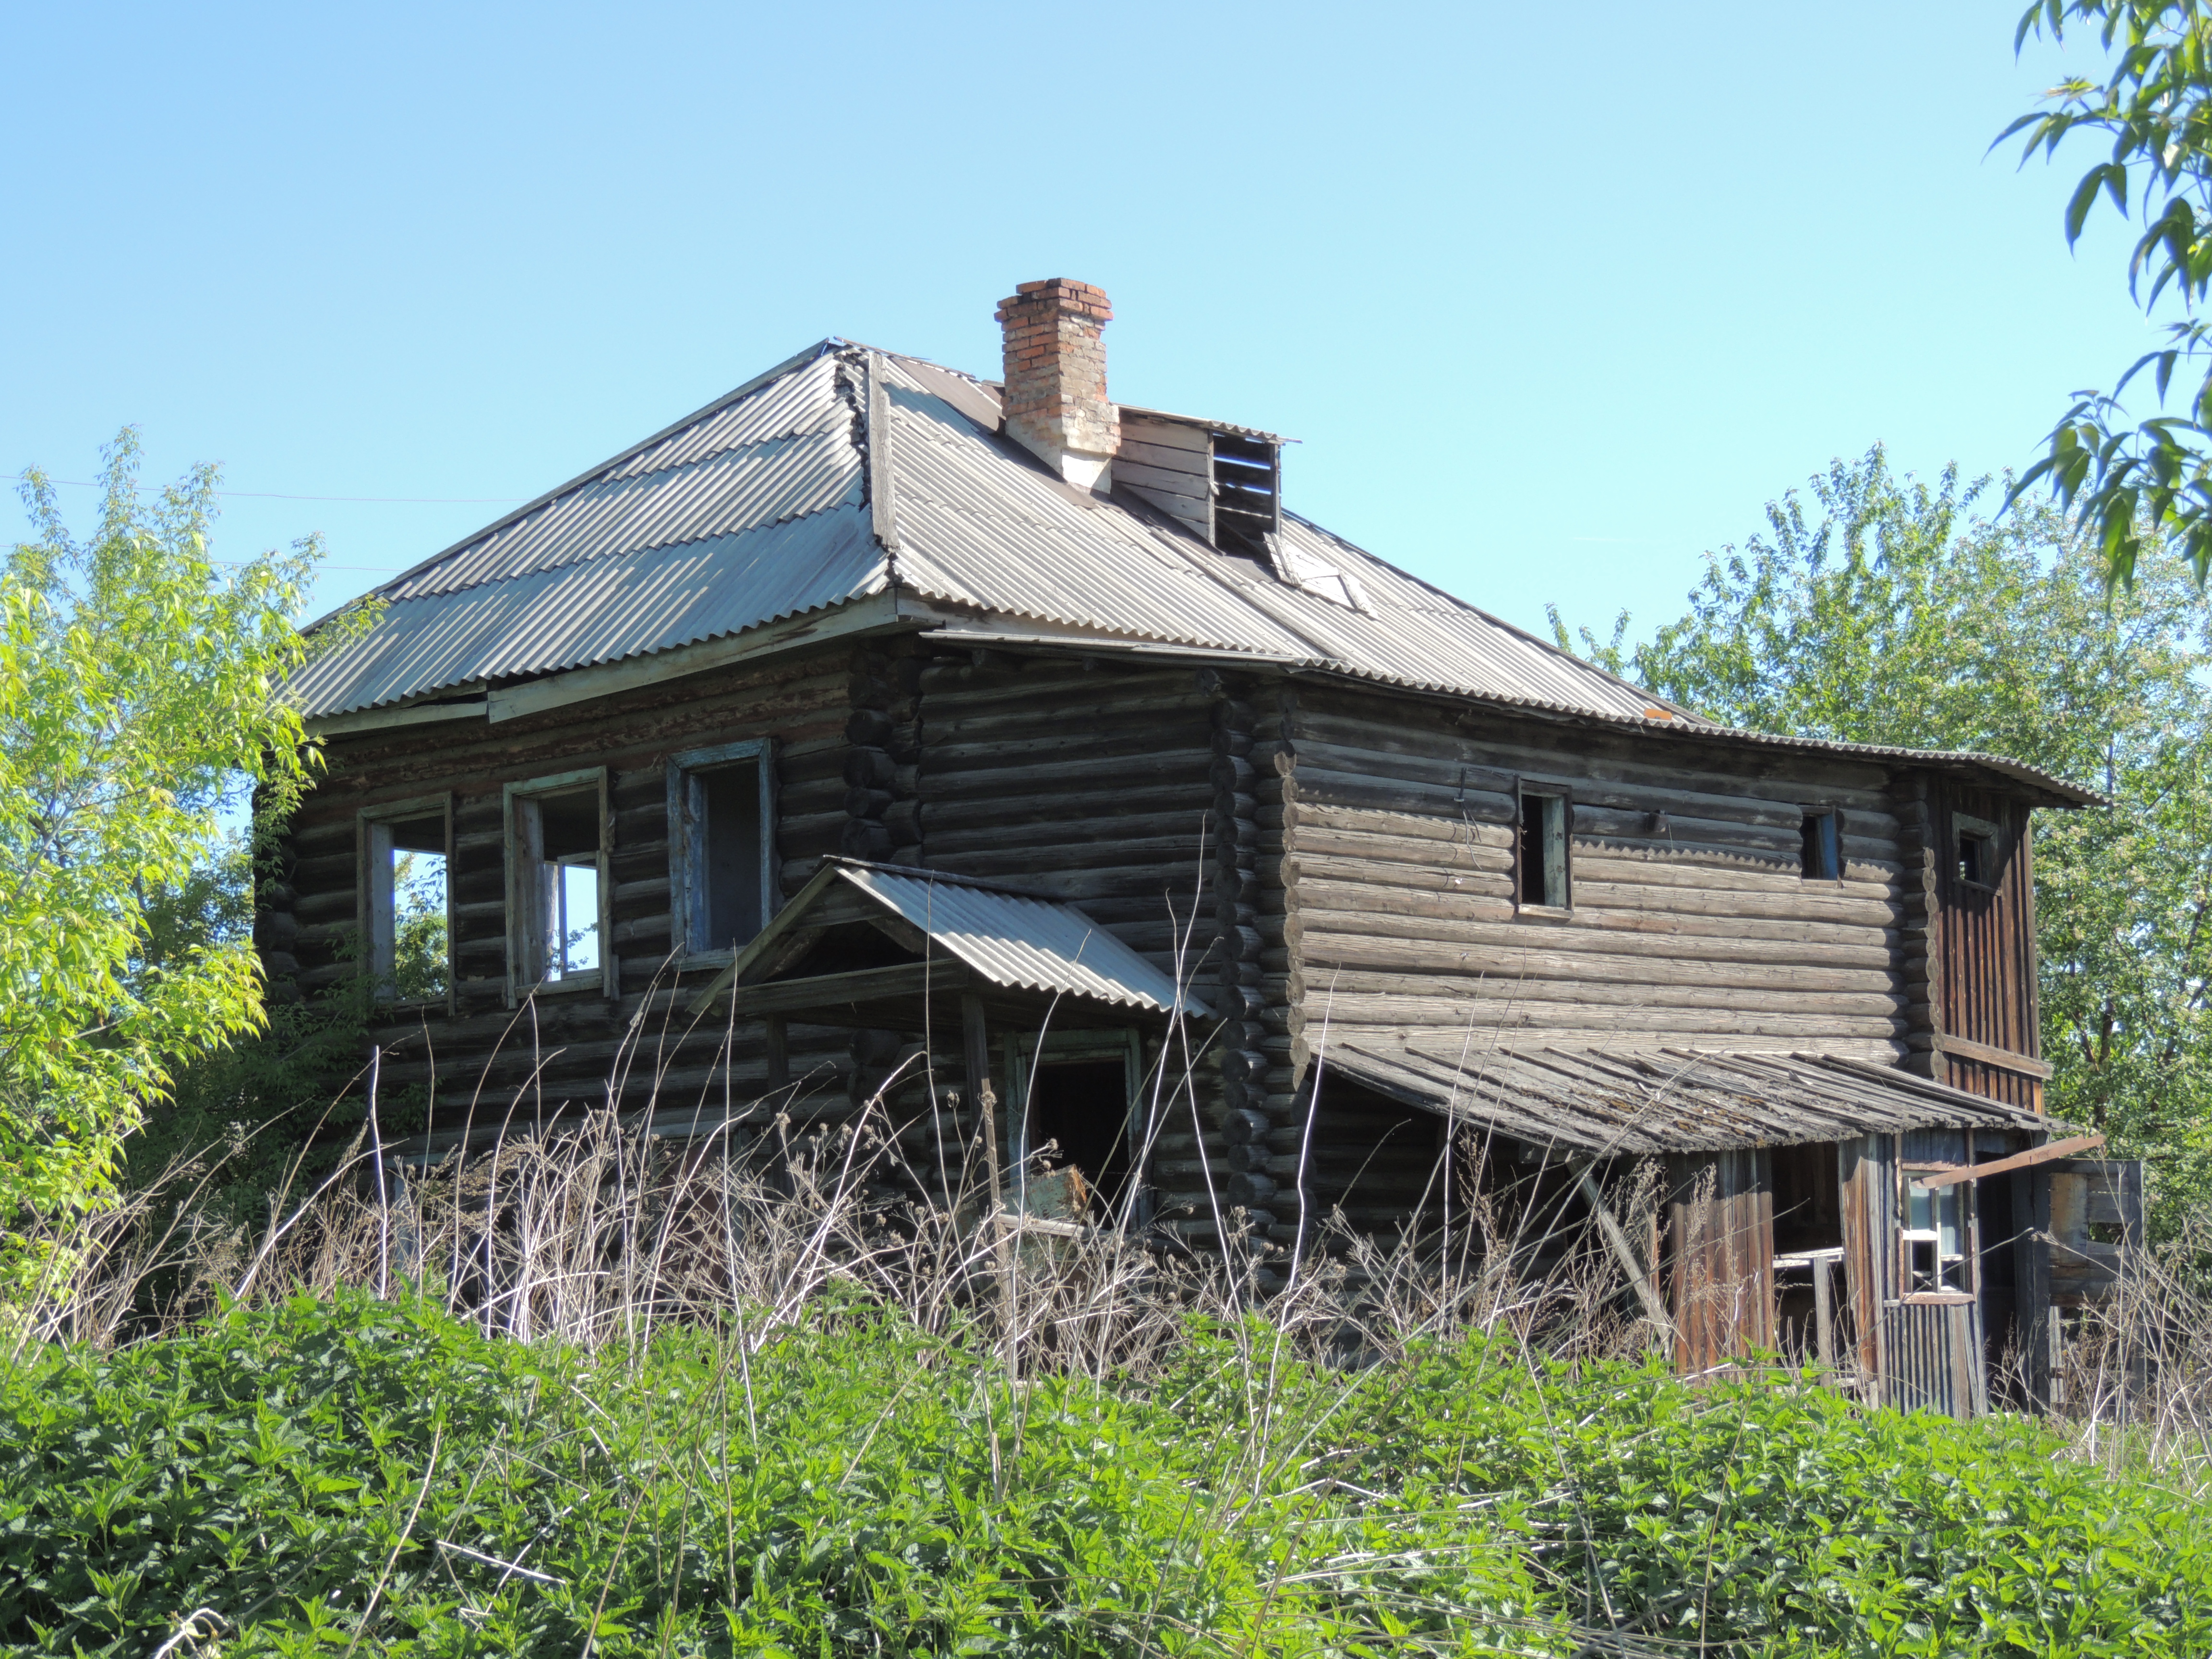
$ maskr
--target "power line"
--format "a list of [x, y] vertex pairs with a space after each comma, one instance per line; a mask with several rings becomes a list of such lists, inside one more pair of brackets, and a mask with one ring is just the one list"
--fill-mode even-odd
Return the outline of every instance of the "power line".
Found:
[[[211, 493], [226, 497], [366, 504], [513, 505], [526, 498], [413, 498], [301, 495], [272, 492], [254, 492], [218, 489]], [[104, 488], [99, 482], [48, 477], [46, 482], [77, 487]], [[24, 481], [27, 474], [8, 475], [12, 481]]]

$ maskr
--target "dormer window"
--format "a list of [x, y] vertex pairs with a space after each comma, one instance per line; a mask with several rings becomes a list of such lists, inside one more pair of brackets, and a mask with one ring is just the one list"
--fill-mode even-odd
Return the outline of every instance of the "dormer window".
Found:
[[1215, 545], [1223, 551], [1239, 553], [1272, 565], [1271, 542], [1281, 531], [1279, 448], [1273, 441], [1218, 429], [1210, 434]]
[[1114, 487], [1128, 490], [1171, 516], [1221, 551], [1254, 560], [1272, 569], [1276, 562], [1271, 545], [1281, 530], [1279, 451], [1282, 441], [1270, 434], [1122, 404], [1120, 408], [1120, 443], [1113, 465]]

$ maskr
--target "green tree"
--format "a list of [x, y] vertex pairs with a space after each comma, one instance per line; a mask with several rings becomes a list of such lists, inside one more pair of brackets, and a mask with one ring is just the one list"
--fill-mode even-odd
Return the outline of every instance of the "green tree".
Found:
[[1990, 483], [1963, 486], [1952, 469], [1932, 483], [1893, 474], [1879, 447], [1856, 465], [1840, 464], [1768, 507], [1769, 534], [1710, 555], [1687, 614], [1630, 650], [1625, 614], [1607, 641], [1551, 617], [1560, 644], [1724, 723], [1790, 734], [1894, 745], [1999, 752], [2103, 790], [2112, 809], [2039, 814], [2036, 836], [2044, 1051], [2054, 1066], [2052, 1109], [2103, 1127], [2160, 1170], [2166, 1218], [2212, 1193], [2212, 708], [2204, 693], [2212, 645], [2191, 570], [2155, 532], [2142, 539], [2132, 587], [2107, 598], [2101, 544], [2054, 506], [2020, 507], [1993, 520], [1972, 514]]
[[222, 811], [257, 788], [270, 819], [282, 818], [309, 778], [314, 751], [276, 690], [306, 649], [293, 625], [318, 549], [309, 543], [225, 569], [207, 551], [216, 474], [206, 466], [149, 501], [137, 489], [138, 441], [127, 428], [107, 451], [98, 524], [82, 541], [70, 534], [48, 479], [30, 471], [21, 492], [38, 536], [15, 547], [0, 577], [0, 1217], [24, 1206], [51, 1216], [97, 1205], [107, 1195], [125, 1139], [168, 1089], [176, 1066], [257, 1028], [263, 1019], [258, 968], [240, 911], [242, 860], [234, 847], [225, 872]]
[[[2100, 549], [2107, 582], [2130, 581], [2151, 536], [2161, 538], [2191, 568], [2201, 587], [2212, 567], [2212, 337], [2198, 313], [2212, 279], [2212, 9], [2201, 0], [2033, 0], [2015, 30], [2016, 52], [2032, 33], [2063, 42], [2069, 27], [2097, 38], [2112, 58], [2105, 80], [2072, 76], [2046, 94], [2044, 106], [2019, 117], [1997, 142], [2022, 134], [2022, 164], [2039, 151], [2048, 161], [2077, 131], [2110, 143], [2110, 150], [2077, 180], [2063, 218], [2069, 246], [2075, 244], [2100, 197], [2125, 218], [2133, 205], [2142, 225], [2129, 261], [2130, 293], [2153, 315], [2165, 299], [2178, 308], [2163, 347], [2138, 359], [2108, 394], [2083, 391], [2050, 434], [2045, 453], [2018, 481], [2014, 494], [2045, 480], [2061, 501], [2079, 508]], [[2161, 407], [2178, 369], [2206, 368], [2184, 411], [2130, 423], [2119, 398], [2140, 374], [2150, 370]]]

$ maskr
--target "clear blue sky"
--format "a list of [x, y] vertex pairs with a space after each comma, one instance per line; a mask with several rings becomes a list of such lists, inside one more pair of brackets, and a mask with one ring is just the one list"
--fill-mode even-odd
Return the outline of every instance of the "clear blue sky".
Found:
[[2057, 71], [2047, 52], [2016, 64], [2009, 43], [2021, 0], [1820, 5], [1438, 5], [60, 7], [9, 6], [0, 83], [10, 234], [0, 271], [0, 466], [85, 479], [116, 427], [143, 426], [154, 480], [212, 459], [234, 492], [221, 533], [233, 556], [319, 529], [330, 543], [325, 603], [373, 584], [828, 333], [996, 374], [995, 301], [1021, 279], [1071, 275], [1109, 291], [1111, 390], [1120, 398], [1295, 434], [1285, 483], [1293, 507], [1514, 622], [1540, 628], [1546, 599], [1595, 623], [1626, 605], [1643, 628], [1680, 612], [1704, 550], [1760, 529], [1765, 501], [1878, 440], [1908, 469], [2021, 465], [2074, 387], [2109, 380], [2151, 337], [2125, 296], [2117, 232], [2065, 251], [2058, 219], [2071, 167], [2016, 168], [1988, 142]]

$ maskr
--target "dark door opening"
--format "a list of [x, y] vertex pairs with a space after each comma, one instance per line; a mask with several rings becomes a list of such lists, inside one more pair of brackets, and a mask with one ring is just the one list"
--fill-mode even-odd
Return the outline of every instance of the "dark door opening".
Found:
[[1102, 1219], [1118, 1212], [1130, 1184], [1131, 1164], [1127, 1132], [1129, 1098], [1126, 1062], [1114, 1059], [1041, 1064], [1033, 1068], [1029, 1080], [1026, 1145], [1033, 1154], [1045, 1152], [1048, 1143], [1054, 1143], [1046, 1160], [1055, 1168], [1075, 1167], [1090, 1191], [1092, 1215]]

